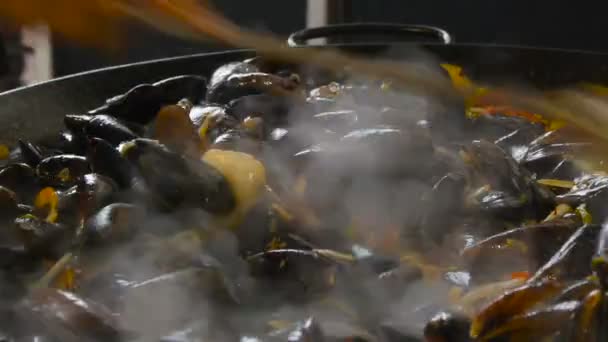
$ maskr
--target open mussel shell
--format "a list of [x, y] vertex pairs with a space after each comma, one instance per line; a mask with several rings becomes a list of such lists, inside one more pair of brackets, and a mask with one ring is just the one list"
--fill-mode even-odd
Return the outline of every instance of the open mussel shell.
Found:
[[74, 185], [79, 178], [90, 172], [90, 167], [86, 158], [78, 155], [64, 154], [45, 158], [39, 163], [36, 169], [36, 174], [41, 181], [45, 184], [53, 186], [64, 187]]
[[123, 341], [127, 338], [134, 338], [133, 334], [120, 327], [116, 317], [106, 308], [100, 304], [78, 296], [70, 292], [49, 288], [35, 289], [26, 297], [16, 305], [15, 311], [20, 318], [40, 327], [47, 333], [60, 341], [73, 342], [79, 341], [94, 342], [101, 341], [116, 342]]
[[136, 139], [121, 146], [122, 155], [134, 165], [142, 176], [147, 184], [154, 192], [158, 196], [158, 200], [166, 206], [175, 207], [181, 205], [192, 206], [203, 209], [212, 213], [227, 213], [234, 209], [236, 202], [234, 194], [224, 176], [216, 169], [203, 161], [186, 159], [153, 140], [143, 139]]
[[540, 220], [548, 212], [555, 207], [555, 195], [549, 189], [535, 181], [533, 175], [514, 160], [512, 156], [493, 143], [483, 140], [475, 140], [463, 146], [462, 154], [469, 168], [469, 179], [473, 182], [480, 182], [489, 189], [476, 193], [477, 208], [491, 215], [497, 215], [504, 219], [516, 221], [528, 218]]

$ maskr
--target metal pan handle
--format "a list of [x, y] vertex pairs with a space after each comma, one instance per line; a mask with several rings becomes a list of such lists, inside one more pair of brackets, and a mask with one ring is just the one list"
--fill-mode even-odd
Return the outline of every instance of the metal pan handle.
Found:
[[387, 36], [388, 35], [398, 37], [404, 40], [411, 41], [416, 38], [434, 39], [444, 44], [451, 44], [453, 40], [449, 33], [443, 29], [431, 26], [421, 25], [395, 24], [389, 23], [351, 23], [347, 24], [337, 24], [304, 29], [293, 33], [290, 35], [287, 42], [290, 47], [295, 47], [306, 46], [308, 40], [319, 38], [326, 38], [338, 36], [369, 35]]

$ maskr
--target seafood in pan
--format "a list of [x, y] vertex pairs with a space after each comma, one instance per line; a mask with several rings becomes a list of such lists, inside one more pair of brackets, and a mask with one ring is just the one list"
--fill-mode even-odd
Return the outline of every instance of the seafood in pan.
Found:
[[[181, 75], [128, 89], [85, 113], [65, 113], [65, 129], [41, 141], [20, 140], [0, 162], [0, 276], [0, 333], [9, 341], [431, 341], [607, 341], [606, 293], [608, 284], [608, 226], [603, 225], [607, 217], [608, 176], [582, 160], [595, 143], [576, 138], [562, 125], [505, 104], [478, 100], [446, 101], [410, 95], [388, 81], [364, 81], [344, 75], [313, 73], [256, 58], [222, 65], [211, 75]], [[446, 66], [446, 77], [455, 77], [452, 67]]]

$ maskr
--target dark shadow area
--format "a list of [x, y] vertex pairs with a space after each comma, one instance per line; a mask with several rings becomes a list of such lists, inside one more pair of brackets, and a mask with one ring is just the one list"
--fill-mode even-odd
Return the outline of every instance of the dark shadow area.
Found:
[[[218, 50], [228, 48], [214, 44], [198, 44], [177, 39], [149, 28], [142, 25], [134, 24], [125, 31], [127, 44], [122, 50], [112, 54], [94, 49], [84, 48], [56, 37], [53, 38], [54, 49], [53, 53], [55, 77], [113, 65], [142, 61], [146, 60]], [[262, 31], [267, 31], [285, 37], [291, 32], [299, 29], [305, 26], [306, 0], [277, 0], [255, 1], [221, 0], [215, 2], [215, 6], [229, 18], [239, 24]]]
[[383, 0], [379, 1], [357, 0], [338, 0], [340, 9], [334, 16], [334, 22], [348, 22], [371, 21], [434, 25], [444, 28], [454, 35], [457, 42], [469, 42], [526, 45], [561, 48], [608, 51], [608, 44], [604, 35], [608, 30], [608, 23], [605, 19], [608, 3], [601, 1], [551, 1], [547, 0], [527, 1], [498, 1], [476, 0], [457, 1], [435, 0]]

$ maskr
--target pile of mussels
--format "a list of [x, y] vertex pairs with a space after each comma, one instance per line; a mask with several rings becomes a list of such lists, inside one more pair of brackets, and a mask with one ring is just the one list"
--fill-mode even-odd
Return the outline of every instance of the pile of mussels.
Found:
[[608, 341], [608, 229], [602, 229], [608, 196], [608, 176], [581, 168], [579, 157], [594, 146], [590, 142], [572, 139], [565, 128], [553, 129], [538, 117], [495, 106], [468, 108], [463, 101], [438, 101], [410, 95], [389, 82], [364, 82], [339, 74], [301, 73], [294, 67], [281, 67], [257, 58], [222, 65], [208, 79], [188, 74], [136, 87], [89, 112], [65, 115], [65, 131], [42, 141], [20, 140], [0, 168], [0, 276], [0, 330], [3, 341], [424, 341]]

